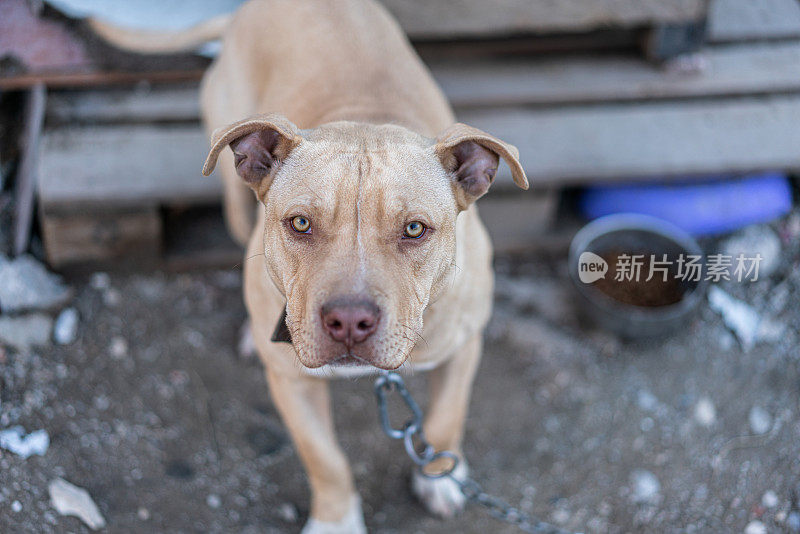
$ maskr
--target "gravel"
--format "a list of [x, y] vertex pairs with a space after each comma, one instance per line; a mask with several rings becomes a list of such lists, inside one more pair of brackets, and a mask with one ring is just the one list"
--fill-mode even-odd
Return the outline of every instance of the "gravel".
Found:
[[[736, 342], [723, 351], [717, 342], [725, 327], [721, 316], [706, 309], [678, 335], [650, 341], [624, 342], [577, 320], [561, 263], [499, 257], [497, 261], [499, 292], [472, 398], [463, 447], [474, 476], [488, 490], [528, 512], [581, 532], [743, 532], [756, 521], [769, 532], [800, 532], [796, 487], [800, 476], [800, 452], [797, 386], [800, 381], [800, 356], [797, 352], [800, 308], [788, 303], [781, 319], [788, 327], [780, 339], [758, 342], [746, 353]], [[0, 532], [89, 532], [80, 519], [58, 515], [48, 500], [48, 482], [59, 477], [88, 491], [112, 532], [299, 532], [308, 515], [308, 483], [270, 399], [259, 360], [238, 357], [239, 332], [245, 319], [238, 270], [189, 273], [109, 274], [68, 280], [78, 291], [72, 305], [80, 316], [80, 333], [71, 344], [0, 352], [0, 428], [46, 429], [52, 439], [47, 454], [26, 459], [0, 451]], [[371, 533], [516, 533], [474, 506], [447, 522], [429, 517], [408, 490], [410, 466], [399, 444], [387, 441], [378, 429], [371, 379], [333, 381], [332, 394], [339, 439], [352, 464]], [[779, 271], [735, 296], [748, 302], [768, 304], [777, 284], [786, 283], [789, 303], [800, 295], [800, 274]], [[532, 305], [515, 295], [519, 287], [549, 288], [547, 295], [560, 295], [557, 314], [540, 314], [541, 300]], [[765, 433], [756, 434], [749, 418], [755, 406], [765, 411], [771, 420]], [[421, 406], [427, 406], [424, 374], [406, 380]], [[714, 405], [713, 425], [702, 425], [696, 414], [706, 400]], [[105, 297], [112, 288], [120, 298]]]

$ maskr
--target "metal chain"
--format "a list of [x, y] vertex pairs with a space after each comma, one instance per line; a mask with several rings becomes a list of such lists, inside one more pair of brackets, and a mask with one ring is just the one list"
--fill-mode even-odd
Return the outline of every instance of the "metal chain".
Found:
[[[453, 474], [459, 462], [458, 456], [450, 451], [438, 451], [426, 440], [423, 430], [423, 413], [407, 389], [401, 375], [387, 370], [375, 381], [374, 388], [376, 393], [380, 422], [383, 431], [390, 439], [403, 439], [406, 452], [422, 475], [429, 479], [448, 478], [457, 484], [468, 501], [484, 507], [492, 517], [516, 526], [522, 531], [533, 534], [567, 534], [567, 532], [555, 526], [537, 519], [510, 505], [503, 500], [486, 493], [476, 481], [470, 478], [459, 479]], [[404, 403], [411, 413], [410, 417], [401, 428], [396, 428], [391, 425], [388, 410], [387, 394], [393, 391], [399, 393]], [[449, 458], [452, 463], [448, 468], [435, 474], [427, 474], [423, 468], [432, 462], [442, 458]]]

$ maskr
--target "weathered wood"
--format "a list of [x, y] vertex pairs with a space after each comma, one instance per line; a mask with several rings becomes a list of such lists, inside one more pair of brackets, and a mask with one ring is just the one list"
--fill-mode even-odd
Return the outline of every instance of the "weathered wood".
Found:
[[492, 240], [494, 250], [499, 253], [516, 252], [522, 250], [529, 250], [548, 233], [554, 224], [558, 198], [558, 192], [554, 190], [538, 190], [536, 191], [517, 191], [512, 194], [492, 192], [479, 200], [477, 205], [482, 220], [486, 226]]
[[154, 83], [172, 83], [197, 81], [202, 77], [204, 70], [193, 69], [187, 70], [176, 69], [168, 71], [98, 71], [94, 70], [73, 72], [43, 72], [4, 76], [0, 76], [0, 90], [15, 90], [26, 89], [40, 83], [44, 84], [49, 88], [72, 88], [123, 85], [135, 84], [143, 81]]
[[138, 264], [151, 264], [157, 261], [160, 256], [162, 241], [161, 221], [156, 207], [143, 207], [131, 209], [107, 209], [97, 207], [93, 209], [73, 210], [46, 209], [42, 211], [41, 222], [43, 241], [48, 262], [55, 267], [86, 262], [108, 262], [122, 258]]
[[34, 196], [36, 185], [36, 159], [45, 113], [46, 91], [44, 84], [37, 84], [30, 91], [25, 110], [25, 127], [22, 138], [20, 165], [17, 173], [15, 203], [14, 234], [14, 244], [13, 248], [15, 256], [21, 254], [28, 248], [34, 207]]
[[682, 22], [703, 18], [707, 3], [703, 0], [498, 0], [488, 2], [484, 0], [451, 0], [447, 2], [423, 0], [382, 0], [395, 16], [405, 31], [413, 38], [443, 38], [528, 33], [543, 33], [587, 31], [595, 28], [614, 26], [623, 27], [642, 26], [668, 22]]
[[[622, 56], [564, 56], [533, 59], [507, 59], [502, 61], [472, 60], [432, 63], [431, 70], [453, 104], [458, 107], [532, 105], [543, 105], [724, 96], [800, 91], [800, 40], [785, 42], [742, 45], [738, 44], [709, 47], [703, 52], [706, 68], [702, 73], [690, 74], [662, 70], [639, 58]], [[196, 120], [199, 116], [199, 105], [196, 85], [175, 88], [125, 88], [85, 91], [51, 92], [48, 99], [48, 120], [66, 123], [81, 122], [131, 122]]]
[[708, 37], [711, 42], [722, 42], [775, 39], [800, 38], [800, 3], [796, 0], [714, 0], [711, 4], [709, 12], [709, 20]]
[[653, 62], [664, 62], [685, 54], [697, 53], [704, 43], [706, 36], [706, 20], [702, 20], [679, 23], [662, 23], [649, 28], [642, 47], [646, 58]]
[[72, 127], [53, 130], [46, 133], [39, 163], [39, 198], [44, 206], [75, 204], [153, 205], [161, 202], [178, 203], [193, 203], [219, 200], [221, 188], [217, 177], [203, 177], [200, 171], [207, 152], [208, 139], [198, 124], [165, 126], [139, 125], [94, 127]]
[[53, 92], [52, 97], [48, 101], [47, 111], [48, 123], [102, 122], [127, 123], [175, 121], [195, 121], [199, 119], [199, 101], [198, 86], [194, 84], [161, 87], [155, 86], [148, 85], [120, 88], [108, 88], [100, 90], [74, 90]]
[[[554, 186], [603, 180], [626, 180], [666, 175], [768, 169], [800, 169], [800, 95], [659, 103], [645, 103], [549, 108], [462, 109], [457, 118], [496, 135], [519, 147], [524, 165], [533, 183]], [[205, 158], [207, 140], [199, 126], [184, 125], [161, 128], [150, 126], [114, 126], [64, 129], [47, 133], [41, 160], [40, 199], [44, 205], [84, 203], [129, 204], [153, 203], [189, 203], [219, 199], [219, 180], [201, 177], [197, 168]]]
[[432, 65], [433, 74], [455, 106], [498, 106], [532, 104], [541, 105], [722, 96], [800, 91], [800, 41], [782, 43], [717, 46], [704, 51], [705, 71], [691, 75], [661, 70], [635, 57], [563, 57], [528, 60], [462, 62]]
[[[735, 98], [718, 101], [700, 101], [597, 106], [553, 109], [466, 110], [458, 116], [459, 120], [490, 132], [519, 147], [523, 165], [534, 186], [559, 186], [589, 182], [646, 179], [675, 175], [683, 176], [702, 173], [739, 172], [769, 169], [800, 170], [800, 95], [753, 98]], [[507, 167], [501, 166], [500, 176], [508, 174]]]

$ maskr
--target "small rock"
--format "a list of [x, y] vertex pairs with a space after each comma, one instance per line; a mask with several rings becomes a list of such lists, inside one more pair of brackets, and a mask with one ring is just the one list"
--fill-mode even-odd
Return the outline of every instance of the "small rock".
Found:
[[239, 357], [246, 360], [253, 359], [257, 354], [257, 350], [250, 326], [250, 322], [248, 319], [242, 326], [239, 333], [239, 340], [237, 348]]
[[762, 504], [765, 508], [773, 508], [777, 506], [779, 502], [779, 498], [775, 492], [771, 490], [767, 490], [763, 495], [761, 500]]
[[660, 489], [660, 482], [654, 474], [646, 470], [636, 470], [631, 474], [632, 496], [633, 501], [637, 503], [645, 503], [654, 504], [658, 501]]
[[761, 318], [754, 308], [748, 304], [733, 297], [717, 286], [713, 284], [708, 291], [708, 299], [711, 308], [721, 315], [725, 324], [739, 339], [743, 349], [747, 352], [754, 346], [758, 339], [758, 334]]
[[105, 527], [106, 523], [97, 506], [92, 499], [88, 492], [84, 489], [74, 485], [61, 478], [56, 478], [49, 483], [48, 490], [52, 505], [59, 514], [76, 516], [90, 528], [96, 530]]
[[793, 511], [788, 514], [786, 519], [786, 523], [787, 529], [791, 532], [795, 533], [800, 532], [800, 512]]
[[27, 311], [43, 311], [57, 308], [65, 304], [71, 297], [72, 293], [69, 287], [64, 284], [60, 277], [47, 271], [45, 267], [31, 256], [27, 255], [22, 255], [12, 260], [0, 253], [0, 309], [4, 313], [17, 313]]
[[0, 316], [0, 343], [14, 348], [22, 352], [28, 352], [32, 347], [39, 346], [46, 346], [49, 344], [52, 327], [52, 319], [48, 316], [36, 313], [17, 317], [6, 317]]
[[[758, 279], [769, 276], [774, 273], [780, 263], [781, 257], [781, 242], [779, 236], [767, 225], [752, 225], [743, 229], [727, 239], [721, 246], [721, 254], [732, 257], [732, 266], [729, 273], [732, 280], [736, 280], [734, 273], [739, 255], [743, 254], [745, 258], [752, 258], [758, 254], [762, 257], [758, 265]], [[750, 266], [747, 261], [745, 269]]]
[[767, 531], [766, 528], [762, 522], [755, 520], [747, 524], [744, 531], [745, 534], [766, 534]]
[[15, 513], [19, 513], [23, 509], [22, 505], [18, 500], [14, 500], [11, 505], [11, 510]]
[[55, 342], [62, 345], [71, 344], [76, 338], [79, 317], [76, 308], [66, 308], [60, 313], [55, 321], [53, 335]]
[[754, 406], [750, 411], [748, 419], [749, 419], [750, 428], [754, 434], [763, 434], [769, 431], [772, 426], [772, 419], [769, 413], [759, 406]]
[[150, 518], [150, 513], [148, 509], [144, 507], [140, 507], [137, 511], [137, 516], [140, 520], [145, 521], [149, 520]]
[[215, 494], [209, 494], [206, 499], [206, 503], [210, 508], [214, 509], [218, 509], [221, 505], [221, 500], [219, 496]]
[[646, 390], [639, 390], [637, 397], [637, 404], [639, 408], [645, 411], [652, 411], [656, 408], [658, 403], [658, 399], [650, 392]]
[[569, 511], [563, 508], [557, 508], [552, 514], [552, 519], [555, 524], [563, 525], [569, 521], [570, 515]]
[[694, 409], [694, 418], [700, 426], [708, 427], [714, 424], [716, 417], [716, 410], [712, 401], [706, 397], [702, 397], [697, 402]]
[[296, 523], [298, 519], [299, 515], [297, 509], [292, 503], [287, 502], [282, 504], [278, 507], [278, 514], [282, 520], [288, 523]]
[[92, 288], [99, 291], [107, 289], [110, 285], [110, 277], [108, 273], [102, 272], [96, 272], [92, 274], [90, 280], [90, 284]]
[[50, 439], [46, 430], [38, 430], [26, 435], [23, 427], [16, 426], [5, 430], [0, 431], [0, 447], [20, 456], [25, 460], [32, 455], [37, 455], [42, 456], [46, 453], [50, 443]]
[[128, 353], [128, 343], [125, 339], [120, 336], [116, 336], [112, 338], [109, 348], [110, 355], [115, 359], [121, 359], [125, 357]]
[[121, 294], [118, 290], [113, 288], [108, 288], [103, 294], [103, 298], [104, 304], [110, 307], [116, 307], [121, 301]]

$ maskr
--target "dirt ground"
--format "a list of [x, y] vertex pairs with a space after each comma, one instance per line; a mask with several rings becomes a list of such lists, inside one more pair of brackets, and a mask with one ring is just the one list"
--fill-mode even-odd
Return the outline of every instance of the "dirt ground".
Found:
[[[800, 275], [794, 265], [737, 293], [787, 326], [782, 335], [745, 353], [717, 314], [706, 307], [691, 325], [671, 337], [648, 342], [623, 342], [612, 335], [591, 329], [576, 316], [562, 261], [498, 259], [496, 311], [486, 334], [486, 349], [475, 387], [464, 447], [474, 475], [488, 490], [531, 513], [569, 529], [590, 532], [780, 532], [793, 530], [800, 490], [800, 351], [798, 347]], [[28, 431], [44, 427], [53, 440], [46, 454], [25, 459], [0, 450], [0, 532], [89, 532], [76, 518], [59, 516], [48, 502], [47, 483], [58, 475], [88, 490], [108, 522], [108, 532], [298, 532], [307, 517], [308, 495], [303, 473], [271, 402], [259, 362], [237, 355], [238, 331], [245, 317], [238, 269], [180, 274], [111, 274], [109, 287], [88, 276], [68, 280], [78, 291], [73, 304], [82, 316], [76, 342], [25, 354], [2, 352], [0, 428], [21, 423]], [[431, 518], [412, 497], [408, 482], [410, 467], [400, 443], [387, 440], [379, 430], [370, 379], [336, 381], [333, 387], [339, 437], [351, 459], [371, 533], [515, 533], [474, 507], [450, 522]], [[407, 379], [424, 404], [424, 375]], [[765, 433], [754, 435], [753, 417], [768, 425]]]

